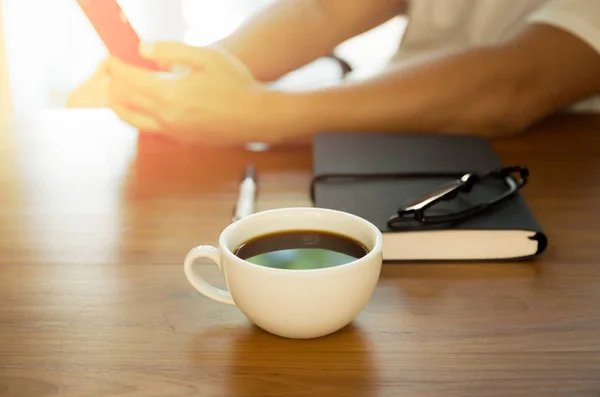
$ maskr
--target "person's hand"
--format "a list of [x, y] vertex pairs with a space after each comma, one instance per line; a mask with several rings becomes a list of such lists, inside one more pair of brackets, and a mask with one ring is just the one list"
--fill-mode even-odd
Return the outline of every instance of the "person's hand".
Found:
[[76, 88], [68, 97], [66, 105], [67, 108], [99, 108], [106, 107], [108, 102], [109, 78], [107, 66], [109, 62], [105, 59], [100, 63], [91, 76]]
[[245, 66], [230, 54], [218, 48], [200, 48], [172, 42], [160, 42], [142, 50], [142, 55], [159, 63], [162, 67], [187, 69], [182, 75], [168, 76], [131, 66], [111, 57], [108, 63], [108, 69], [111, 76], [109, 95], [109, 106], [121, 119], [140, 130], [168, 134], [182, 141], [216, 143], [242, 143], [252, 141], [271, 141], [279, 139], [274, 134], [277, 129], [271, 128], [273, 119], [269, 114], [265, 99], [268, 94], [267, 89], [255, 79]]

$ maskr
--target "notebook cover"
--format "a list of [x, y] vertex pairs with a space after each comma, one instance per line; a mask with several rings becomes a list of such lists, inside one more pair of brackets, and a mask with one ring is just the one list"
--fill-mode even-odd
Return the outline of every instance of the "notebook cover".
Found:
[[[487, 140], [481, 137], [457, 135], [427, 134], [326, 133], [320, 133], [315, 136], [313, 144], [313, 168], [314, 176], [329, 174], [406, 173], [452, 173], [461, 174], [500, 168], [503, 164]], [[321, 181], [314, 184], [315, 206], [340, 210], [355, 214], [372, 222], [384, 233], [398, 232], [389, 230], [386, 223], [399, 207], [434, 190], [455, 177], [419, 178], [392, 180]], [[518, 194], [482, 213], [451, 227], [458, 229], [481, 230], [528, 230], [536, 232], [534, 239], [538, 240], [538, 255], [546, 248], [547, 242], [543, 231], [522, 196]], [[477, 202], [476, 195], [469, 198]], [[454, 203], [447, 204], [450, 208]]]

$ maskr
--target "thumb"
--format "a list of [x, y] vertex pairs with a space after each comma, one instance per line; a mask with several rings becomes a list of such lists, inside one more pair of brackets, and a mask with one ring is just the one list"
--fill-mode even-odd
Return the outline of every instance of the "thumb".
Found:
[[221, 55], [216, 49], [201, 47], [197, 47], [178, 42], [158, 42], [156, 43], [142, 43], [140, 46], [140, 54], [146, 58], [162, 63], [173, 64], [180, 64], [196, 68], [204, 68], [216, 65], [221, 60]]
[[108, 71], [108, 58], [103, 58], [99, 63], [94, 70], [92, 74], [94, 76], [98, 76], [106, 74]]

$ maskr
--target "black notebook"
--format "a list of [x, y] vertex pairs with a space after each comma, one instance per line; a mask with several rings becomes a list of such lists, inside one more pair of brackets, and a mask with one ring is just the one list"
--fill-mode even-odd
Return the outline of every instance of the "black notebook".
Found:
[[[427, 134], [411, 134], [403, 135], [364, 133], [322, 133], [314, 136], [313, 161], [314, 175], [317, 179], [313, 186], [314, 206], [345, 211], [367, 219], [379, 227], [384, 236], [384, 261], [396, 261], [439, 260], [443, 261], [470, 260], [510, 260], [530, 258], [543, 252], [547, 245], [547, 238], [521, 194], [517, 193], [484, 212], [453, 225], [432, 228], [418, 226], [400, 230], [391, 230], [387, 225], [388, 218], [396, 214], [398, 208], [424, 196], [465, 173], [486, 171], [504, 166], [487, 140], [471, 136]], [[377, 174], [412, 173], [418, 176], [390, 180], [377, 178], [319, 179], [322, 175]], [[475, 189], [464, 196], [475, 203], [486, 198]], [[465, 197], [446, 203], [448, 207], [463, 205], [459, 202]]]

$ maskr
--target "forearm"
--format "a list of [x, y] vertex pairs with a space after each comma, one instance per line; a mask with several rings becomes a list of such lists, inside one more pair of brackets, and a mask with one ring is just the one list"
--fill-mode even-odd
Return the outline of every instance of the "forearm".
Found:
[[378, 25], [393, 17], [402, 8], [403, 0], [378, 0], [374, 3], [362, 0], [283, 0], [274, 3], [252, 17], [234, 33], [217, 43], [230, 52], [244, 63], [259, 81], [273, 81], [290, 72], [305, 65], [318, 58], [329, 54], [339, 43]]
[[277, 93], [280, 115], [296, 121], [289, 124], [296, 126], [294, 134], [301, 135], [330, 130], [347, 131], [371, 131], [414, 132], [421, 131], [476, 134], [489, 136], [516, 133], [541, 119], [578, 101], [600, 92], [600, 55], [572, 35], [545, 26], [535, 26], [529, 28], [510, 43], [492, 47], [467, 50], [463, 52], [433, 56], [428, 59], [398, 67], [370, 80], [346, 84], [336, 87], [298, 93]]
[[[514, 101], [527, 86], [523, 84], [527, 72], [518, 61], [508, 62], [502, 51], [493, 49], [470, 51], [462, 54], [443, 56], [389, 70], [378, 77], [359, 82], [351, 82], [340, 86], [313, 91], [285, 94], [288, 104], [299, 111], [299, 122], [304, 123], [307, 133], [326, 130], [391, 131], [397, 132], [418, 131], [493, 133], [516, 127], [517, 115], [512, 109]], [[498, 70], [498, 65], [502, 65], [502, 70]]]

